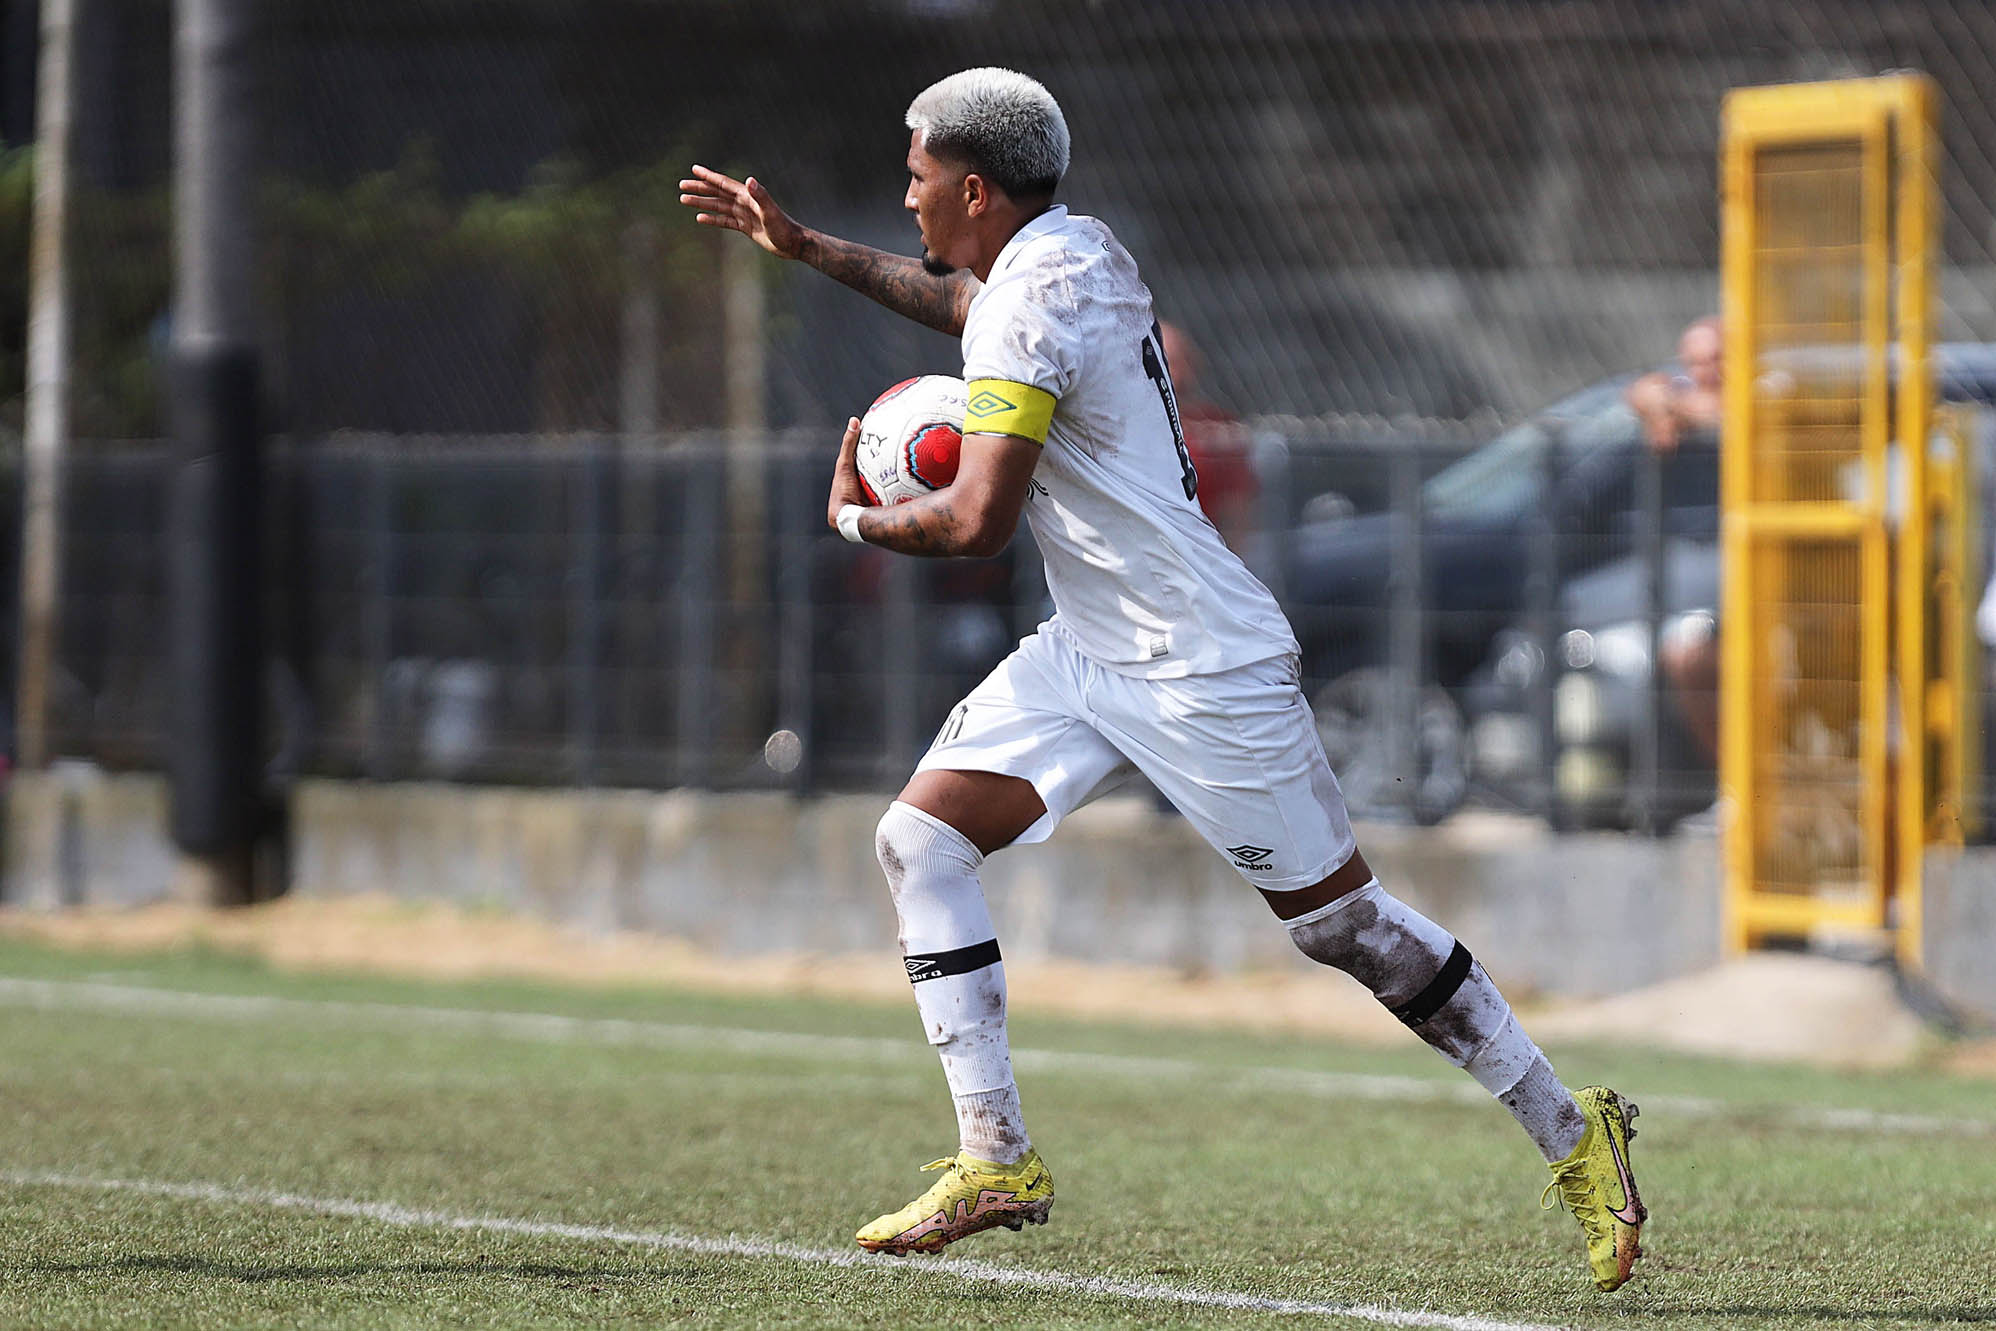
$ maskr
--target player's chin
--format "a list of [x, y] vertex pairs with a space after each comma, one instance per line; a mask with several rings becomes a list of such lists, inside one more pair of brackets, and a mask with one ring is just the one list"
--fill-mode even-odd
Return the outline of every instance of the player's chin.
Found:
[[921, 259], [921, 263], [924, 270], [931, 275], [939, 277], [947, 276], [956, 271], [956, 266], [943, 261], [925, 247]]

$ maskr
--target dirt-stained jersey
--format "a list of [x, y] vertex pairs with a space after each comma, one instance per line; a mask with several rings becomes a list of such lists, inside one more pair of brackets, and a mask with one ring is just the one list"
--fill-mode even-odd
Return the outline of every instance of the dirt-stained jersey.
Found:
[[1057, 611], [1050, 623], [1089, 657], [1119, 673], [1157, 679], [1209, 673], [1299, 651], [1276, 600], [1227, 546], [1196, 503], [1196, 476], [1182, 437], [1149, 295], [1132, 258], [1103, 223], [1056, 206], [1027, 224], [1007, 243], [970, 307], [962, 339], [965, 379], [970, 385], [965, 430], [1025, 435], [1045, 441], [1026, 511]]

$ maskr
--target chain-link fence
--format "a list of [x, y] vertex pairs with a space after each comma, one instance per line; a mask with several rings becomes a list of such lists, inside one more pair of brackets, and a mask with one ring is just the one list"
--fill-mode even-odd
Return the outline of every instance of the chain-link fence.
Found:
[[[776, 534], [755, 587], [738, 596], [721, 517], [729, 448], [710, 438], [637, 449], [615, 440], [345, 436], [282, 452], [272, 482], [272, 620], [279, 663], [266, 699], [277, 770], [381, 778], [813, 790], [894, 787], [954, 702], [1051, 610], [1029, 536], [993, 561], [916, 561], [841, 542], [823, 526], [824, 441], [789, 436], [753, 441], [756, 468]], [[1710, 612], [1716, 595], [1713, 506], [1711, 457], [1687, 446], [1668, 466], [1638, 443], [1633, 420], [1596, 396], [1464, 455], [1460, 440], [1398, 435], [1343, 439], [1262, 434], [1253, 442], [1254, 512], [1237, 534], [1291, 611], [1324, 737], [1360, 812], [1435, 819], [1471, 802], [1626, 824], [1663, 823], [1710, 802], [1710, 754], [1656, 739], [1683, 731], [1647, 666], [1655, 639], [1681, 612]], [[53, 707], [59, 748], [116, 766], [158, 766], [164, 758], [164, 606], [155, 548], [169, 449], [145, 446], [95, 452], [74, 471], [63, 648]], [[1641, 535], [1674, 526], [1663, 586], [1651, 577], [1665, 545]], [[1593, 767], [1561, 785], [1560, 764], [1584, 748]], [[1501, 494], [1484, 483], [1493, 466], [1513, 480]]]
[[[798, 433], [745, 440], [697, 436], [640, 446], [613, 438], [340, 436], [277, 453], [269, 507], [274, 668], [266, 698], [275, 773], [550, 784], [888, 790], [903, 780], [950, 706], [1052, 610], [1028, 534], [992, 561], [918, 561], [844, 543], [824, 527], [827, 441]], [[1469, 804], [1549, 814], [1563, 823], [1661, 830], [1712, 802], [1719, 578], [1716, 442], [1689, 437], [1667, 456], [1646, 446], [1614, 380], [1468, 450], [1461, 436], [1381, 432], [1355, 438], [1257, 431], [1249, 446], [1246, 514], [1232, 535], [1282, 601], [1304, 650], [1305, 684], [1350, 802], [1360, 814], [1435, 820]], [[159, 767], [165, 759], [166, 614], [157, 550], [171, 449], [146, 445], [93, 451], [72, 472], [63, 642], [52, 708], [58, 748], [117, 767]], [[724, 526], [728, 470], [746, 456], [772, 526], [752, 585], [739, 585], [743, 539]], [[1954, 396], [1996, 400], [1996, 348], [1977, 347]]]
[[[1469, 799], [1650, 822], [1710, 802], [1695, 672], [1669, 677], [1653, 663], [1693, 656], [1714, 593], [1706, 471], [1643, 460], [1610, 378], [1659, 363], [1683, 325], [1715, 303], [1717, 101], [1729, 86], [1919, 66], [1939, 79], [1946, 104], [1944, 336], [1996, 339], [1996, 115], [1987, 99], [1996, 14], [1977, 3], [1541, 3], [997, 3], [991, 0], [842, 0], [810, 6], [692, 0], [339, 0], [262, 9], [258, 271], [273, 445], [270, 698], [280, 770], [520, 781], [845, 787], [898, 781], [951, 700], [1046, 609], [1029, 549], [989, 565], [929, 565], [844, 548], [821, 529], [825, 427], [911, 371], [955, 369], [956, 348], [820, 278], [690, 224], [673, 185], [692, 160], [757, 175], [806, 222], [903, 253], [915, 244], [901, 201], [904, 105], [928, 81], [971, 63], [1008, 63], [1041, 76], [1064, 103], [1076, 140], [1068, 201], [1109, 221], [1137, 255], [1163, 315], [1198, 337], [1203, 372], [1191, 395], [1246, 423], [1248, 496], [1229, 530], [1290, 609], [1353, 802], [1434, 815]], [[126, 766], [160, 761], [160, 449], [99, 441], [158, 436], [169, 302], [170, 7], [163, 0], [87, 0], [78, 30], [74, 189], [75, 399], [59, 732], [64, 748]], [[0, 432], [19, 425], [30, 166], [33, 0], [5, 0], [0, 166]]]

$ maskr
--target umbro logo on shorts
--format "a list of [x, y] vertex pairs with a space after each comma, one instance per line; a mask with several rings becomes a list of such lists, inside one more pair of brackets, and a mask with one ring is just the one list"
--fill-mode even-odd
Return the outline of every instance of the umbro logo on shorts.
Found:
[[1272, 867], [1262, 863], [1273, 851], [1269, 848], [1263, 848], [1244, 843], [1238, 846], [1227, 848], [1227, 853], [1235, 858], [1236, 862], [1243, 867], [1254, 868], [1265, 868]]

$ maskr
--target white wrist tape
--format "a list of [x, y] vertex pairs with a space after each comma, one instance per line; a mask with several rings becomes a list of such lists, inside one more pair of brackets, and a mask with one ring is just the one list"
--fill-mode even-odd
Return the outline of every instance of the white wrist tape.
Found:
[[863, 506], [855, 504], [845, 504], [836, 515], [835, 524], [841, 537], [850, 543], [864, 543], [858, 527], [859, 519], [865, 510]]

